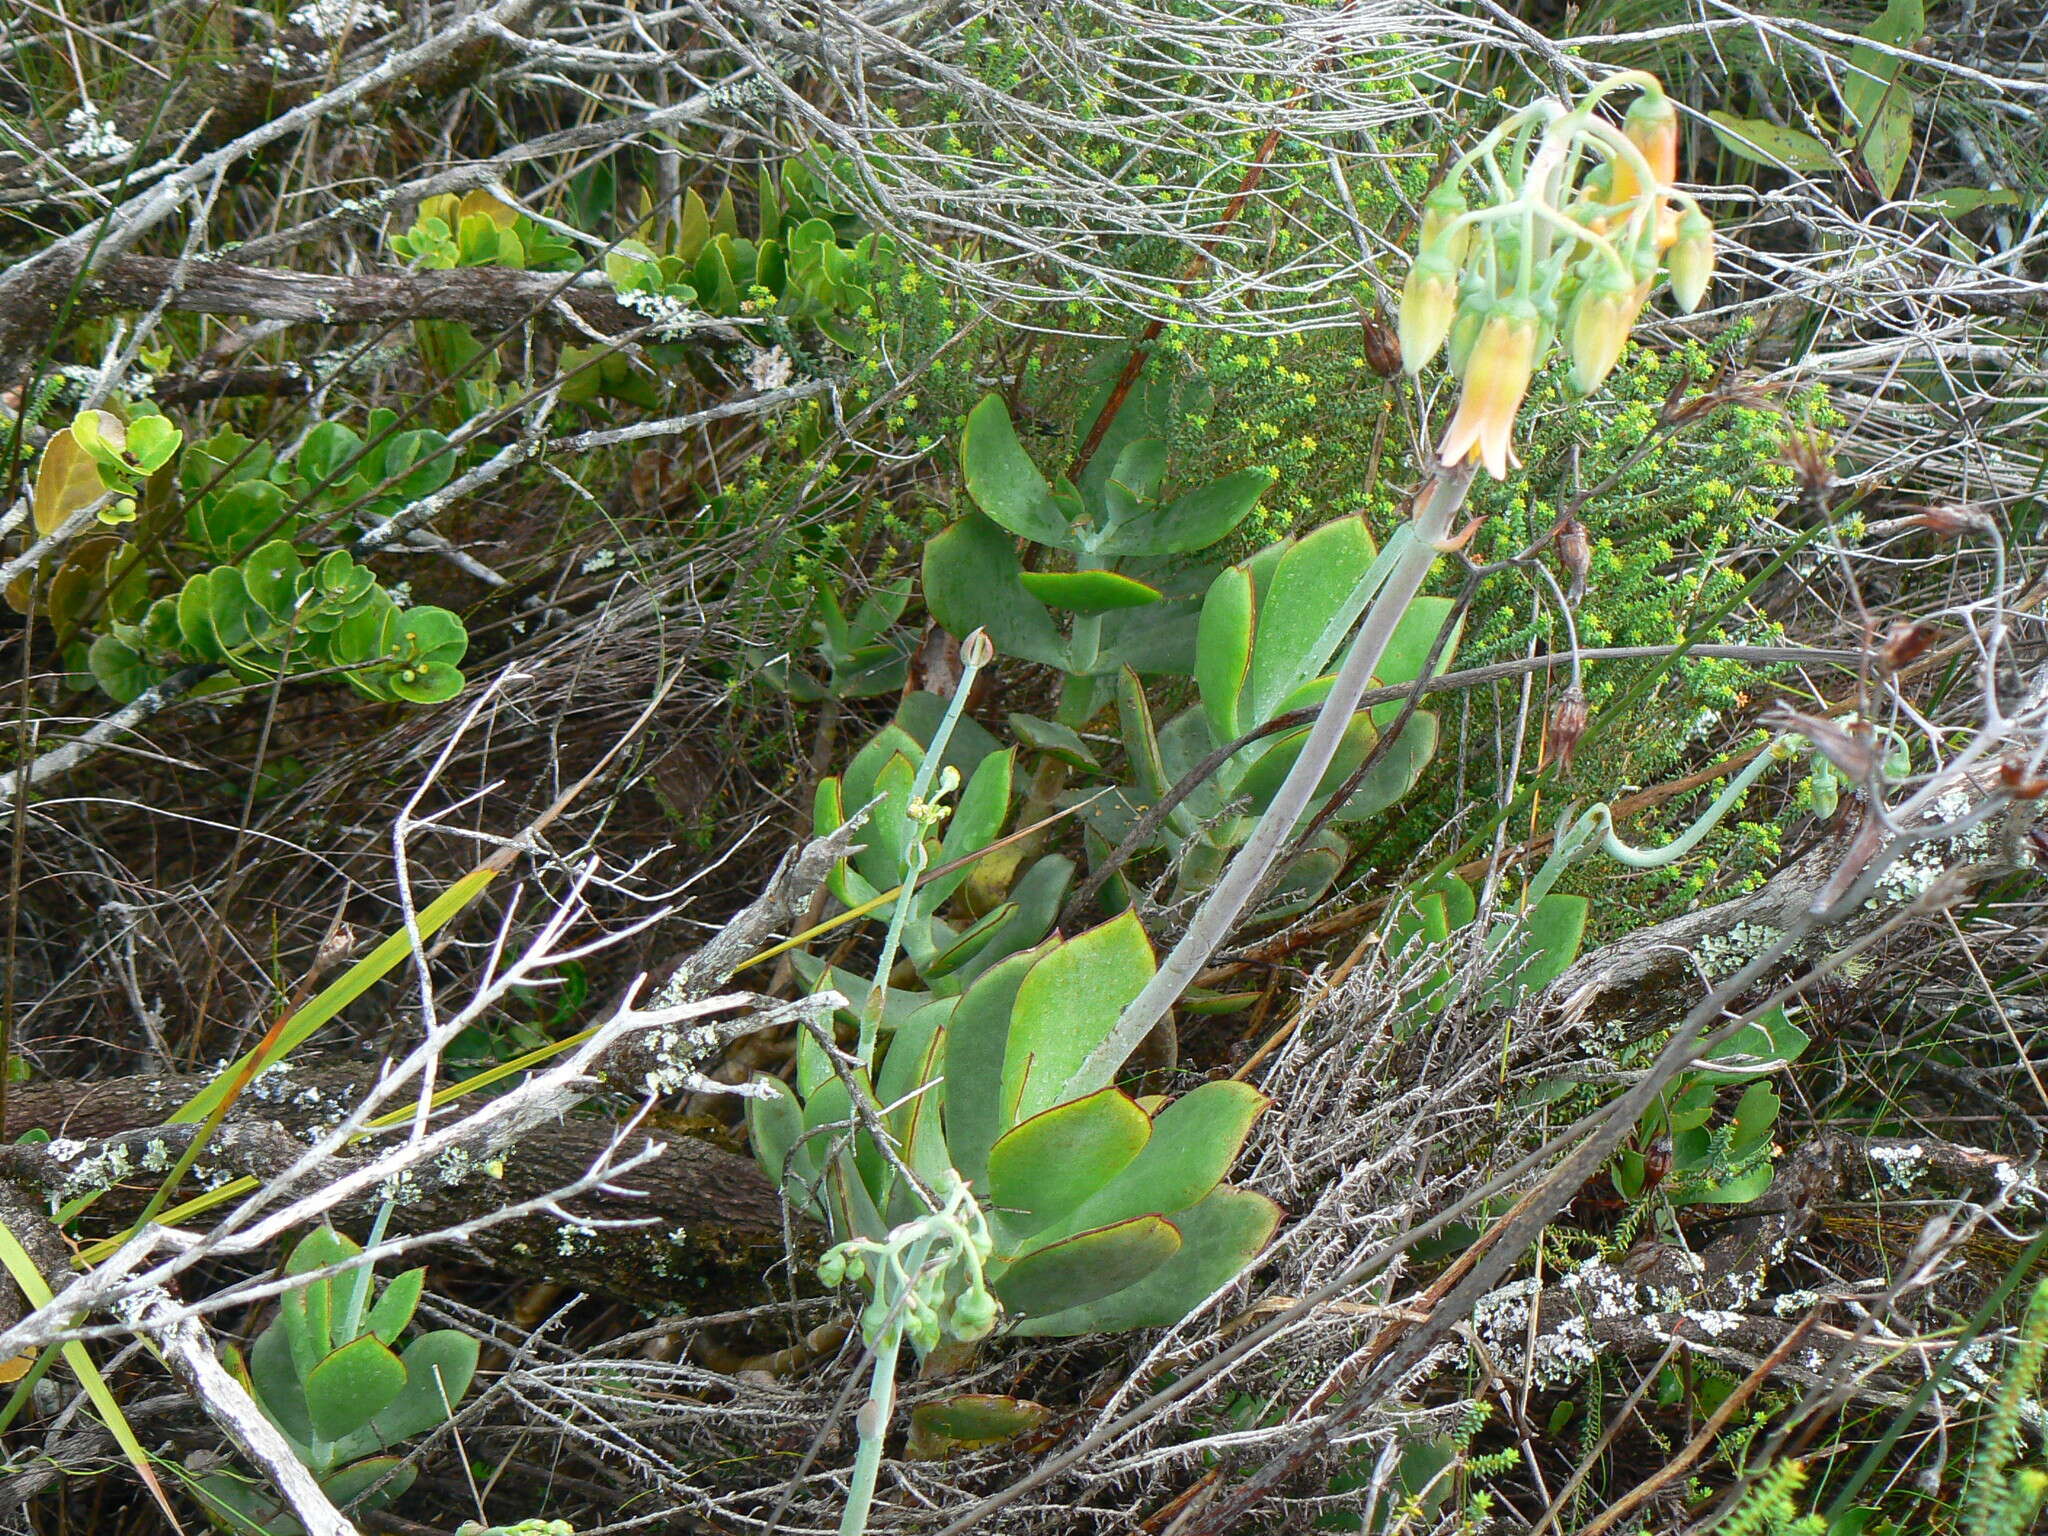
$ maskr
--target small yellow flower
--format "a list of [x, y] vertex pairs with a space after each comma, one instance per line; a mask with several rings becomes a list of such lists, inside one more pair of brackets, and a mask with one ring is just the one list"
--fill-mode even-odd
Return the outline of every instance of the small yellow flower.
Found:
[[1456, 413], [1443, 439], [1440, 458], [1447, 467], [1476, 457], [1496, 479], [1505, 479], [1509, 467], [1519, 463], [1510, 446], [1514, 421], [1532, 380], [1541, 326], [1536, 309], [1526, 298], [1512, 297], [1500, 302], [1484, 321], [1467, 363], [1464, 387]]

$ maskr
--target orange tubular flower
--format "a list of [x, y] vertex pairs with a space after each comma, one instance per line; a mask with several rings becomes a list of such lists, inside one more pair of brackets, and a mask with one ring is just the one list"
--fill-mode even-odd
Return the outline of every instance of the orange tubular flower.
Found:
[[1625, 116], [1624, 131], [1626, 136], [1643, 154], [1660, 187], [1671, 186], [1677, 179], [1676, 161], [1678, 134], [1678, 115], [1668, 99], [1660, 92], [1639, 96]]
[[1440, 460], [1448, 466], [1476, 457], [1496, 479], [1505, 479], [1510, 466], [1519, 463], [1511, 448], [1512, 427], [1533, 375], [1541, 326], [1534, 305], [1522, 297], [1503, 300], [1484, 321], [1467, 365], [1463, 392], [1455, 415], [1442, 442]]

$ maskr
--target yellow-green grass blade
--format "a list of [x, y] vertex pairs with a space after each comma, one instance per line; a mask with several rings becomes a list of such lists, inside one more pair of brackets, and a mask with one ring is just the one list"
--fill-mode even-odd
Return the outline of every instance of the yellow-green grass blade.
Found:
[[[174, 1530], [182, 1530], [145, 1451], [82, 1342], [74, 1340], [61, 1344], [61, 1353], [116, 1442], [151, 1491]], [[38, 1268], [4, 1221], [0, 1221], [0, 1266], [4, 1266], [32, 1310], [46, 1306], [54, 1299]]]

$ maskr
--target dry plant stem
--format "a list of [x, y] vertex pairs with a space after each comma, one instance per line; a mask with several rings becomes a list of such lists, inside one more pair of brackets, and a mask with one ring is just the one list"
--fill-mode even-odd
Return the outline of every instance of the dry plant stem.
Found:
[[155, 1342], [172, 1371], [210, 1417], [283, 1497], [309, 1536], [357, 1536], [356, 1528], [335, 1506], [283, 1436], [216, 1356], [198, 1319], [160, 1288], [149, 1288], [123, 1310], [138, 1332]]
[[1774, 1350], [1749, 1373], [1680, 1452], [1638, 1484], [1581, 1530], [1578, 1536], [1599, 1536], [1632, 1513], [1663, 1487], [1689, 1470], [1712, 1445], [1729, 1420], [1791, 1355], [1810, 1330], [1818, 1314], [1809, 1311]]
[[[1830, 664], [1855, 666], [1864, 656], [1855, 650], [1792, 646], [1668, 645], [1584, 649], [1531, 656], [1420, 678], [1414, 683], [1367, 689], [1356, 702], [1358, 709], [1474, 688], [1521, 675], [1596, 661], [1658, 659], [1675, 655], [1759, 664]], [[1060, 927], [1071, 930], [1081, 925], [1092, 901], [1112, 875], [1148, 844], [1174, 809], [1244, 747], [1314, 720], [1313, 707], [1287, 712], [1211, 752], [1133, 822], [1130, 832], [1092, 871], [1061, 912]], [[1617, 817], [1715, 780], [1748, 761], [1753, 752], [1740, 754], [1703, 772], [1615, 802]], [[1309, 930], [1317, 939], [1342, 931], [1383, 904], [1377, 900], [1347, 910]], [[1462, 865], [1457, 873], [1468, 879], [1485, 872], [1486, 859]], [[1520, 852], [1543, 851], [1552, 840], [1546, 832]], [[1312, 940], [1288, 943], [1289, 950]]]
[[1256, 894], [1305, 812], [1347, 731], [1358, 704], [1398, 624], [1433, 567], [1477, 468], [1469, 462], [1435, 472], [1417, 494], [1413, 519], [1395, 536], [1405, 541], [1365, 617], [1299, 755], [1265, 814], [1211, 891], [1185, 933], [1139, 995], [1122, 1013], [1114, 1030], [1087, 1059], [1063, 1091], [1069, 1094], [1085, 1091], [1080, 1084], [1102, 1082], [1120, 1066], [1166, 1014], [1224, 941]]

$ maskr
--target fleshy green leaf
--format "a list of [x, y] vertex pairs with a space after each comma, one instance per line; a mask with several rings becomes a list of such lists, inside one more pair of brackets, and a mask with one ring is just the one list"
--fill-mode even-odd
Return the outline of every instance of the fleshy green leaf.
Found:
[[1003, 400], [991, 392], [969, 413], [959, 452], [969, 493], [984, 514], [1010, 533], [1054, 548], [1078, 548], [1078, 538], [1053, 500], [1051, 488], [1018, 439]]
[[1161, 1215], [1144, 1215], [1112, 1225], [1084, 1231], [1026, 1253], [992, 1278], [993, 1287], [1006, 1309], [1029, 1318], [1080, 1306], [1132, 1285], [1168, 1262], [1183, 1247], [1179, 1230]]
[[1234, 741], [1241, 732], [1239, 704], [1251, 659], [1255, 605], [1252, 577], [1244, 566], [1234, 566], [1218, 575], [1203, 602], [1198, 632], [1195, 676], [1210, 729], [1218, 745]]
[[994, 1144], [989, 1155], [989, 1197], [1004, 1228], [1021, 1235], [1034, 1232], [1069, 1215], [1137, 1157], [1152, 1135], [1152, 1121], [1127, 1094], [1111, 1086], [1081, 1099], [1058, 1105], [1018, 1124]]
[[1000, 653], [1056, 667], [1064, 667], [1068, 647], [1045, 605], [1024, 588], [1012, 538], [989, 519], [976, 515], [964, 518], [927, 542], [923, 565], [925, 600], [934, 618], [955, 637], [964, 637], [978, 627], [985, 628]]
[[362, 1427], [394, 1402], [407, 1384], [407, 1370], [385, 1344], [375, 1337], [367, 1335], [341, 1345], [318, 1363], [303, 1381], [309, 1421], [317, 1437], [336, 1441]]
[[1282, 1216], [1280, 1208], [1264, 1195], [1223, 1185], [1192, 1207], [1172, 1217], [1183, 1238], [1179, 1252], [1147, 1276], [1097, 1301], [1023, 1320], [1014, 1331], [1022, 1335], [1056, 1337], [1174, 1325], [1244, 1269], [1266, 1247]]
[[1020, 572], [1019, 579], [1025, 591], [1050, 608], [1087, 615], [1145, 606], [1158, 602], [1162, 595], [1156, 588], [1105, 569], [1069, 572]]
[[1171, 1215], [1201, 1201], [1220, 1184], [1240, 1150], [1254, 1120], [1271, 1101], [1251, 1085], [1226, 1079], [1205, 1083], [1167, 1105], [1153, 1120], [1151, 1135], [1138, 1155], [1099, 1191], [1085, 1201], [1060, 1224], [1063, 1231], [1105, 1226], [1149, 1211]]
[[1099, 766], [1092, 750], [1071, 727], [1025, 713], [1012, 713], [1006, 717], [1010, 732], [1026, 745], [1036, 750], [1047, 752], [1072, 766], [1094, 768]]
[[1276, 477], [1272, 471], [1263, 468], [1243, 470], [1187, 493], [1169, 504], [1149, 506], [1113, 526], [1094, 546], [1100, 554], [1153, 556], [1186, 553], [1204, 549], [1222, 540], [1249, 514]]
[[962, 996], [947, 1032], [944, 1055], [947, 1098], [945, 1109], [946, 1140], [961, 1176], [985, 1191], [990, 1147], [1013, 1123], [1004, 1111], [1004, 1065], [1012, 1017], [1023, 981], [1040, 957], [1041, 951], [1023, 951], [991, 965]]
[[[1151, 946], [1134, 911], [1057, 945], [1037, 961], [1019, 988], [1001, 1077], [1006, 1128], [1059, 1103], [1063, 1086], [1112, 1030], [1120, 1011], [1137, 996], [1156, 968]], [[1106, 1085], [1107, 1080], [1074, 1085], [1077, 1096]]]
[[322, 1482], [322, 1489], [338, 1507], [360, 1514], [386, 1506], [406, 1492], [418, 1475], [418, 1467], [394, 1455], [360, 1460], [336, 1472]]
[[1343, 627], [1332, 622], [1349, 604], [1377, 553], [1362, 519], [1349, 516], [1320, 528], [1286, 548], [1258, 605], [1257, 631], [1249, 668], [1248, 696], [1241, 706], [1240, 730], [1269, 719], [1283, 699], [1326, 667], [1343, 636]]
[[371, 1428], [385, 1445], [396, 1445], [442, 1425], [449, 1417], [447, 1404], [459, 1405], [468, 1391], [476, 1369], [479, 1352], [478, 1340], [452, 1329], [426, 1333], [415, 1339], [404, 1351], [402, 1361], [406, 1377], [402, 1391], [372, 1420]]
[[422, 1294], [426, 1272], [425, 1268], [416, 1268], [399, 1275], [385, 1286], [381, 1295], [364, 1318], [362, 1329], [388, 1346], [393, 1345], [411, 1321]]

